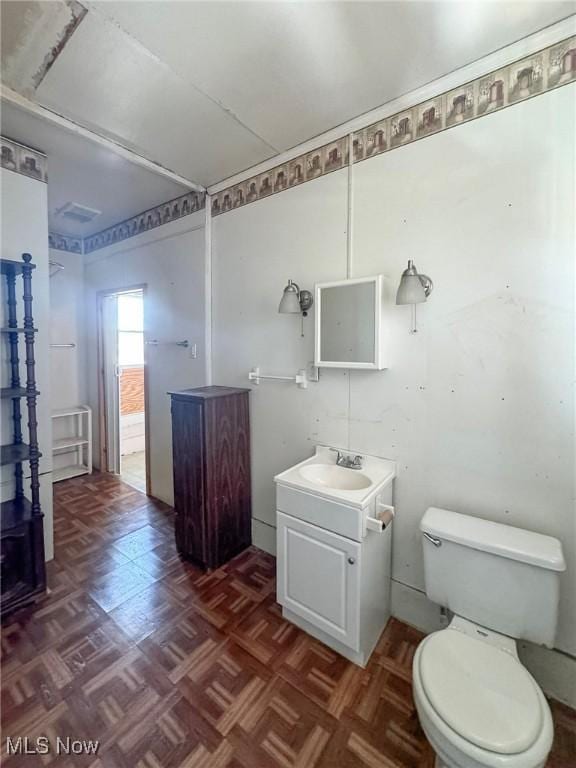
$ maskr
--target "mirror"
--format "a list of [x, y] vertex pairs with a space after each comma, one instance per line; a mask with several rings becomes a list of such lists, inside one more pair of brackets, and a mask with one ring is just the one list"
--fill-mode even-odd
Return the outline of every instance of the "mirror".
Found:
[[381, 276], [335, 282], [316, 285], [316, 336], [315, 365], [323, 367], [335, 367], [377, 369], [382, 369], [381, 352], [381, 330], [382, 280]]

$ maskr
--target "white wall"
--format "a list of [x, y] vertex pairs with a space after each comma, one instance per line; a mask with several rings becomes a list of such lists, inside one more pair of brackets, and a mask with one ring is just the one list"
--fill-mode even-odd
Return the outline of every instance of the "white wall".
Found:
[[[569, 86], [354, 166], [353, 277], [383, 272], [396, 285], [409, 257], [437, 285], [429, 303], [419, 308], [420, 334], [409, 336], [409, 307], [393, 308], [390, 370], [380, 372], [322, 371], [320, 382], [303, 391], [291, 385], [266, 381], [252, 392], [253, 507], [255, 542], [272, 548], [274, 533], [274, 473], [309, 454], [315, 441], [396, 459], [399, 469], [395, 493], [394, 558], [395, 612], [424, 627], [438, 612], [424, 600], [421, 543], [417, 525], [427, 506], [435, 504], [560, 537], [570, 566], [563, 580], [557, 648], [576, 655], [576, 610], [572, 588], [575, 576], [573, 393], [574, 353], [574, 86]], [[309, 289], [316, 282], [345, 278], [346, 169], [213, 219], [214, 383], [245, 385], [248, 369], [258, 364], [265, 373], [293, 373], [312, 358], [312, 318], [306, 321], [307, 337], [299, 339], [299, 318], [277, 315], [277, 303], [288, 276]], [[555, 677], [556, 655], [528, 649], [535, 674], [559, 697], [567, 700], [569, 688]]]
[[[278, 314], [278, 305], [287, 279], [292, 278], [304, 289], [313, 289], [314, 282], [323, 282], [346, 276], [346, 175], [334, 173], [302, 186], [215, 218], [212, 223], [213, 295], [213, 379], [215, 384], [248, 386], [247, 376], [250, 368], [260, 366], [262, 373], [291, 375], [314, 359], [314, 325], [313, 312], [304, 320], [305, 338], [301, 337], [301, 322], [299, 316]], [[265, 382], [251, 390], [251, 407], [254, 540], [257, 545], [266, 547], [266, 539], [275, 534], [275, 501], [273, 476], [310, 453], [315, 442], [344, 445], [348, 435], [348, 370], [322, 370], [321, 383], [302, 390], [283, 382]]]
[[84, 403], [86, 398], [85, 364], [84, 299], [84, 257], [79, 254], [50, 249], [49, 254], [50, 259], [62, 264], [65, 269], [57, 271], [50, 279], [50, 343], [55, 344], [76, 344], [74, 348], [54, 348], [50, 350], [51, 373], [51, 400], [53, 409], [60, 409]]
[[[97, 463], [99, 458], [99, 434], [96, 309], [98, 292], [123, 289], [143, 284], [147, 286], [144, 314], [145, 338], [160, 340], [159, 347], [147, 346], [149, 413], [151, 495], [172, 505], [173, 499], [170, 400], [167, 391], [204, 385], [206, 375], [205, 344], [205, 262], [204, 215], [202, 211], [107, 248], [98, 251], [85, 258], [88, 400], [94, 411], [94, 456]], [[177, 347], [171, 342], [188, 339], [191, 345], [189, 349]], [[197, 344], [198, 358], [192, 359], [192, 347]]]
[[[560, 537], [574, 569], [573, 487], [574, 466], [572, 378], [574, 370], [574, 92], [570, 87], [357, 166], [355, 190], [355, 271], [368, 274], [380, 266], [398, 276], [409, 256], [437, 285], [431, 299], [420, 311], [421, 334], [413, 338], [406, 333], [409, 308], [397, 308], [390, 372], [379, 380], [360, 374], [352, 374], [350, 443], [362, 451], [383, 453], [397, 459], [402, 471], [395, 487], [405, 513], [397, 520], [395, 579], [411, 586], [422, 587], [423, 577], [417, 521], [428, 504], [440, 505]], [[559, 648], [576, 653], [576, 614], [568, 585], [574, 583], [575, 571], [566, 574], [558, 639]]]
[[[48, 258], [61, 264], [65, 268], [59, 271], [51, 270], [53, 274], [50, 278], [50, 344], [74, 344], [75, 348], [50, 348], [51, 384], [51, 410], [63, 409], [86, 403], [87, 392], [85, 376], [85, 354], [86, 350], [84, 306], [84, 263], [82, 255], [58, 250], [50, 249]], [[75, 434], [77, 430], [77, 416], [64, 419], [60, 418], [52, 422], [54, 438], [59, 438]], [[76, 449], [61, 451], [53, 455], [53, 465], [55, 469], [77, 463]]]
[[[52, 463], [51, 448], [52, 442], [50, 392], [49, 338], [48, 231], [47, 206], [47, 188], [45, 183], [6, 169], [0, 169], [2, 208], [2, 258], [20, 261], [23, 252], [31, 252], [36, 268], [33, 273], [32, 285], [34, 322], [38, 330], [35, 341], [36, 379], [40, 394], [37, 407], [39, 446], [42, 456], [40, 460], [41, 501], [44, 517], [45, 549], [47, 561], [53, 558], [52, 489], [51, 475]], [[12, 428], [9, 401], [2, 401], [2, 444], [12, 442]], [[2, 499], [13, 497], [13, 467], [2, 467]], [[2, 361], [2, 386], [8, 386], [8, 354], [3, 348]], [[22, 401], [23, 431], [26, 441], [27, 431], [26, 403]], [[22, 283], [18, 277], [17, 290], [18, 308], [22, 311]], [[21, 339], [20, 346], [20, 360], [24, 360], [23, 343]], [[23, 365], [21, 371], [22, 382], [26, 382]], [[25, 466], [25, 476], [29, 477], [29, 468]]]

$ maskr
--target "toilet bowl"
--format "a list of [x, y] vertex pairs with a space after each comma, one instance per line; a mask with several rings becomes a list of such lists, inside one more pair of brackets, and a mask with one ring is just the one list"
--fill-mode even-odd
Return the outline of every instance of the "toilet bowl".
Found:
[[438, 768], [539, 768], [544, 766], [553, 741], [552, 717], [544, 695], [517, 655], [516, 638], [553, 648], [558, 615], [560, 575], [566, 568], [561, 544], [556, 538], [453, 511], [430, 507], [423, 516], [420, 526], [422, 532], [426, 595], [433, 602], [447, 609], [454, 617], [449, 627], [426, 637], [417, 649], [413, 665], [414, 699], [422, 727], [436, 753]]
[[518, 659], [515, 640], [455, 616], [449, 627], [426, 637], [418, 648], [413, 663], [414, 698], [421, 725], [437, 756], [436, 768], [540, 768], [544, 766], [553, 741], [553, 725], [549, 707], [543, 694], [536, 682]]

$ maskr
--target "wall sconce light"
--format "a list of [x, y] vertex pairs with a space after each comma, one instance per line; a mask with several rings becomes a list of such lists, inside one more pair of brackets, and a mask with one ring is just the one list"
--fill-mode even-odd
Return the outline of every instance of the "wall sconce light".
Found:
[[309, 310], [313, 303], [313, 296], [311, 292], [307, 290], [301, 290], [296, 283], [289, 279], [287, 284], [283, 291], [283, 294], [279, 305], [278, 312], [284, 314], [297, 314], [301, 315], [302, 319], [301, 336], [304, 337], [304, 323], [303, 318], [307, 316]]
[[279, 305], [278, 312], [285, 314], [301, 314], [306, 318], [308, 310], [312, 307], [313, 302], [313, 297], [311, 292], [307, 290], [300, 290], [299, 286], [291, 280], [288, 280], [288, 285], [284, 288], [282, 297]]
[[426, 302], [433, 289], [433, 284], [431, 279], [427, 275], [419, 274], [412, 260], [409, 260], [407, 268], [402, 274], [396, 297], [396, 305], [410, 304], [412, 307], [412, 325], [410, 333], [417, 333], [416, 320], [416, 304]]

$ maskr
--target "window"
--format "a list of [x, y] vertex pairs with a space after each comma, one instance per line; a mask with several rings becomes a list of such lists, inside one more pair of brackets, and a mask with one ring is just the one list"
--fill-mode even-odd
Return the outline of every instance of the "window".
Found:
[[119, 354], [118, 361], [120, 366], [136, 366], [144, 364], [143, 308], [143, 297], [141, 292], [118, 294], [118, 344]]

